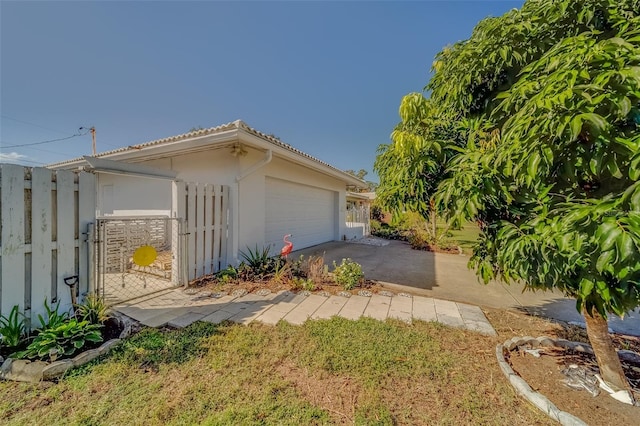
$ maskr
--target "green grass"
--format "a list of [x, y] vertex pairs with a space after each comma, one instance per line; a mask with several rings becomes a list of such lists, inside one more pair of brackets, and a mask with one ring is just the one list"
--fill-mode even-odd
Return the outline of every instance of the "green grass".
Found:
[[215, 326], [199, 322], [183, 330], [165, 331], [146, 329], [126, 341], [105, 357], [74, 371], [57, 383], [46, 386], [0, 381], [0, 418], [3, 424], [58, 424], [81, 425], [188, 425], [193, 424], [216, 425], [301, 425], [346, 423], [364, 425], [419, 424], [548, 424], [547, 420], [518, 399], [499, 371], [493, 358], [494, 339], [432, 323], [419, 322], [411, 325], [393, 321], [381, 322], [365, 318], [355, 321], [336, 318], [323, 321], [311, 321], [300, 327], [282, 323], [275, 327], [254, 324], [250, 326], [226, 324]]
[[[466, 254], [470, 254], [477, 239], [481, 231], [475, 223], [468, 222], [463, 224], [459, 230], [449, 229], [450, 236], [446, 239], [452, 242], [454, 246], [460, 246]], [[445, 228], [445, 222], [441, 220], [438, 220], [437, 225], [440, 231]]]

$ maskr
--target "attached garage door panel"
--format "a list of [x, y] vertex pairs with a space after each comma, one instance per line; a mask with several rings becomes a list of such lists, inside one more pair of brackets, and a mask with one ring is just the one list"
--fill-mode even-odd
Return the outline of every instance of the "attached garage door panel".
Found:
[[334, 240], [336, 227], [336, 192], [281, 180], [266, 178], [266, 212], [265, 243], [272, 245], [272, 250], [277, 253], [283, 245], [282, 239], [285, 234], [293, 234], [291, 240], [294, 244], [294, 249], [299, 249]]

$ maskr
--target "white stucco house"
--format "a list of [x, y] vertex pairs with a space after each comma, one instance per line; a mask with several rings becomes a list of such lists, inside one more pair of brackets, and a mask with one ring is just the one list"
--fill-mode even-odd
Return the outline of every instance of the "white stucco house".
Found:
[[[272, 245], [274, 254], [281, 247], [284, 234], [291, 234], [295, 250], [330, 241], [355, 237], [353, 225], [347, 227], [347, 192], [351, 189], [365, 187], [364, 182], [273, 137], [260, 132], [239, 120], [224, 125], [121, 148], [88, 157], [79, 158], [51, 165], [50, 168], [63, 169], [93, 168], [96, 172], [97, 217], [152, 215], [176, 217], [175, 182], [193, 182], [228, 186], [228, 243], [225, 248], [228, 263], [238, 262], [239, 250]], [[119, 164], [123, 167], [96, 167], [93, 161], [108, 160], [107, 164]]]

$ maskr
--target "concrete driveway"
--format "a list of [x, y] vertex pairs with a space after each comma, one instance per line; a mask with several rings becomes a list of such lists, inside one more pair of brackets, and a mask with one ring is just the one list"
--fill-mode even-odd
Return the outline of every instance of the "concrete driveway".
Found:
[[[475, 274], [467, 268], [469, 256], [437, 253], [412, 250], [406, 242], [369, 238], [360, 241], [370, 244], [351, 242], [331, 242], [293, 252], [291, 257], [296, 258], [300, 255], [324, 255], [325, 263], [331, 266], [333, 261], [339, 262], [344, 258], [349, 258], [361, 264], [366, 278], [378, 281], [386, 287], [400, 291], [406, 291], [418, 295], [494, 308], [519, 310], [534, 315], [541, 316], [561, 321], [583, 323], [583, 317], [575, 310], [575, 300], [567, 298], [558, 292], [537, 292], [525, 291], [522, 284], [506, 285], [495, 281], [485, 285], [480, 283]], [[610, 327], [616, 332], [633, 335], [640, 335], [640, 313], [636, 311], [622, 319], [616, 317], [609, 320]]]

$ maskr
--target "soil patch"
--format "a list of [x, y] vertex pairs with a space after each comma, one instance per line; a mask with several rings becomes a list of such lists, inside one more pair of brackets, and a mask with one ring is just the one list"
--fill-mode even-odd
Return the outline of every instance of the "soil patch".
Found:
[[[358, 385], [354, 379], [348, 377], [332, 375], [325, 372], [311, 374], [306, 370], [300, 368], [290, 361], [286, 361], [275, 369], [286, 380], [291, 383], [304, 398], [313, 404], [326, 410], [331, 414], [333, 424], [353, 424], [354, 417], [358, 399], [362, 391], [361, 386]], [[326, 391], [331, 388], [331, 392]]]
[[[279, 280], [273, 279], [269, 279], [253, 281], [231, 280], [227, 282], [223, 282], [215, 279], [214, 275], [209, 275], [193, 281], [189, 285], [190, 288], [196, 288], [201, 291], [220, 292], [232, 293], [234, 290], [245, 289], [248, 293], [252, 293], [262, 289], [267, 289], [274, 293], [279, 291], [286, 290], [297, 292], [303, 290], [295, 285], [294, 280], [284, 279]], [[310, 293], [325, 293], [334, 295], [345, 291], [343, 287], [328, 279], [322, 281], [318, 280], [314, 281], [315, 287]], [[358, 291], [367, 290], [373, 293], [377, 293], [386, 289], [376, 281], [370, 280], [365, 280], [364, 283], [347, 292], [358, 295]]]
[[[595, 359], [591, 354], [560, 348], [545, 347], [541, 351], [541, 357], [537, 358], [525, 353], [514, 351], [509, 354], [508, 359], [513, 368], [534, 390], [543, 394], [562, 410], [571, 413], [591, 425], [609, 425], [636, 424], [640, 418], [640, 407], [635, 407], [620, 402], [610, 397], [606, 392], [602, 392], [596, 397], [591, 396], [588, 392], [571, 389], [562, 382], [566, 377], [561, 371], [572, 364], [598, 371]], [[628, 362], [622, 362], [627, 376], [634, 389], [636, 399], [640, 398], [640, 389], [638, 385], [640, 377], [640, 365], [635, 365]]]

